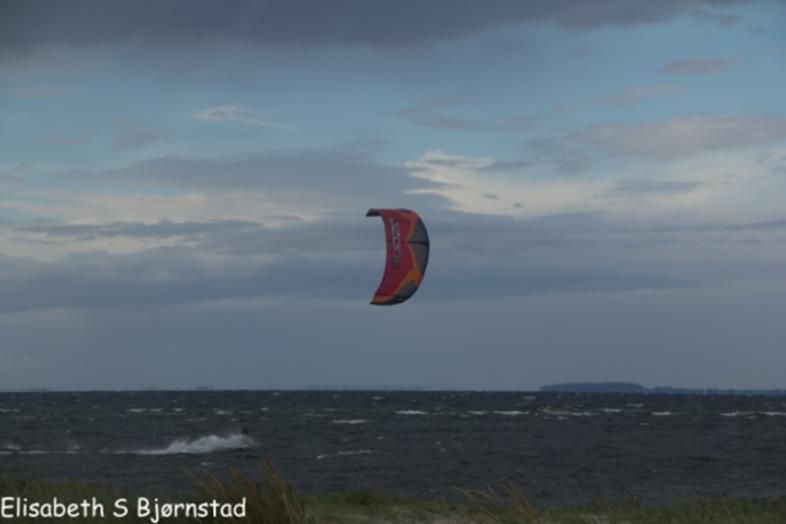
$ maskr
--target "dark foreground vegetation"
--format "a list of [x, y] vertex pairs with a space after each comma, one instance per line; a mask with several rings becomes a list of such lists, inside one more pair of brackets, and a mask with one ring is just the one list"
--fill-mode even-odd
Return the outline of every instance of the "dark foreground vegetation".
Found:
[[[152, 515], [139, 519], [132, 510], [127, 518], [114, 518], [110, 513], [104, 518], [84, 517], [68, 519], [36, 518], [15, 518], [7, 522], [63, 522], [84, 523], [111, 522], [115, 523], [146, 522], [169, 524], [191, 522], [211, 523], [226, 522], [250, 522], [263, 524], [372, 523], [429, 523], [450, 524], [473, 523], [564, 523], [568, 524], [703, 523], [745, 524], [786, 522], [786, 497], [742, 499], [728, 498], [692, 498], [660, 506], [648, 505], [633, 497], [615, 501], [598, 501], [568, 508], [536, 508], [512, 483], [482, 490], [458, 490], [462, 497], [459, 501], [440, 499], [434, 500], [389, 496], [372, 491], [355, 491], [337, 494], [298, 494], [291, 485], [281, 477], [271, 464], [259, 468], [257, 478], [250, 478], [234, 469], [219, 477], [210, 475], [192, 476], [195, 488], [191, 497], [160, 497], [161, 501], [193, 502], [216, 501], [235, 503], [246, 499], [246, 517], [238, 519], [229, 517], [169, 517], [154, 519]], [[80, 483], [37, 480], [0, 479], [0, 497], [16, 497], [30, 501], [51, 501], [53, 497], [65, 503], [95, 498], [107, 508], [111, 508], [117, 499], [127, 496], [117, 489]]]

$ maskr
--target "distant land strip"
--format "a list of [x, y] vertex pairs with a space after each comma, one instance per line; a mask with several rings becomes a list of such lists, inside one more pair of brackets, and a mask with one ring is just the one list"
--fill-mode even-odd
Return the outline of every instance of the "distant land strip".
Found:
[[681, 394], [704, 395], [786, 395], [786, 389], [732, 389], [710, 388], [680, 388], [668, 386], [646, 387], [638, 383], [626, 382], [578, 382], [547, 385], [541, 387], [540, 392], [592, 393], [630, 393], [653, 394]]

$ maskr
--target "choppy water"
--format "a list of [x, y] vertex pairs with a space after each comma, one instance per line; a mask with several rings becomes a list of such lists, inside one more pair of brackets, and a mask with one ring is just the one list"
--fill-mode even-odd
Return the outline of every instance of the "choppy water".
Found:
[[[97, 481], [152, 495], [192, 489], [187, 472], [219, 471], [230, 465], [250, 472], [266, 458], [302, 490], [325, 491], [372, 487], [387, 493], [457, 497], [457, 488], [479, 488], [512, 480], [537, 503], [570, 504], [598, 496], [619, 497], [632, 494], [657, 503], [692, 494], [748, 496], [786, 495], [786, 397], [596, 394], [592, 395], [498, 392], [325, 392], [319, 391], [0, 393], [0, 475]], [[251, 439], [240, 433], [247, 425]]]

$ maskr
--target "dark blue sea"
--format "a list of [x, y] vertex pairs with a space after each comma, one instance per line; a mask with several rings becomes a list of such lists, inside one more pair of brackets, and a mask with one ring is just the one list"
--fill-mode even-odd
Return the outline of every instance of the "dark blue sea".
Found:
[[149, 392], [0, 393], [0, 476], [20, 478], [76, 479], [123, 487], [128, 493], [158, 495], [194, 491], [189, 473], [220, 472], [231, 466], [251, 473], [267, 459], [301, 491], [321, 492], [370, 488], [389, 494], [460, 498], [457, 488], [482, 488], [510, 480], [537, 504], [570, 505], [598, 497], [619, 498], [633, 495], [657, 504], [690, 495], [771, 496], [786, 495], [786, 396], [711, 396], [632, 394], [572, 394], [513, 392], [199, 391]]

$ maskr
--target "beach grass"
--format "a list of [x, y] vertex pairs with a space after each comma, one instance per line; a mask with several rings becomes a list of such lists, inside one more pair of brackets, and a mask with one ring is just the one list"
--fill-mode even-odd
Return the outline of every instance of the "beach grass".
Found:
[[[479, 490], [457, 490], [458, 499], [395, 496], [368, 489], [334, 493], [299, 493], [269, 462], [259, 467], [255, 475], [247, 476], [233, 468], [219, 475], [211, 474], [191, 475], [194, 486], [192, 494], [184, 496], [159, 496], [160, 500], [197, 502], [211, 500], [234, 503], [246, 499], [247, 516], [243, 519], [222, 518], [169, 518], [159, 521], [165, 524], [193, 522], [207, 523], [248, 522], [263, 524], [306, 524], [339, 523], [355, 524], [388, 523], [458, 524], [470, 523], [497, 524], [519, 523], [566, 524], [778, 524], [786, 522], [786, 497], [764, 498], [732, 498], [691, 497], [660, 505], [650, 504], [631, 496], [615, 500], [597, 500], [571, 507], [536, 507], [515, 484], [505, 483]], [[0, 497], [19, 497], [34, 501], [50, 500], [55, 497], [64, 502], [95, 498], [109, 508], [120, 497], [132, 498], [119, 489], [79, 482], [55, 482], [44, 480], [0, 479]], [[115, 518], [109, 515], [104, 518], [76, 518], [62, 521], [78, 523], [115, 522], [151, 522], [150, 518]], [[9, 521], [16, 523], [51, 523], [57, 521], [50, 518], [19, 518]]]

